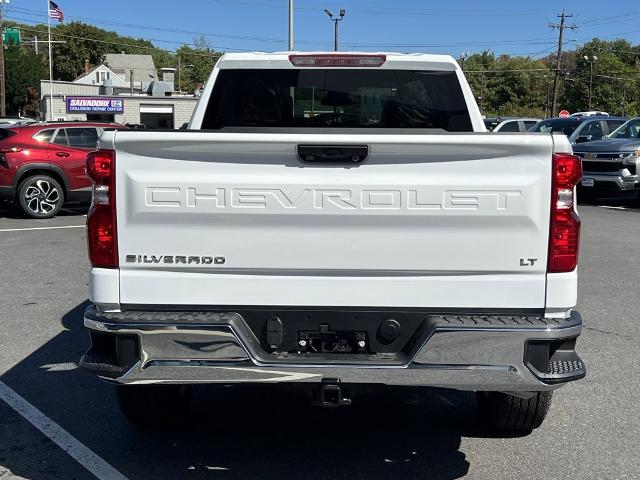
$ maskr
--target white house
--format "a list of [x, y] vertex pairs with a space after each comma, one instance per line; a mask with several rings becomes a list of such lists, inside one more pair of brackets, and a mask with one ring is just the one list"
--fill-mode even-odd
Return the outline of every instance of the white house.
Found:
[[104, 85], [105, 80], [111, 80], [112, 86], [117, 88], [118, 87], [125, 88], [129, 86], [129, 83], [125, 80], [124, 75], [120, 75], [116, 73], [103, 63], [90, 69], [89, 69], [87, 64], [85, 64], [85, 72], [74, 80], [73, 83], [89, 85]]

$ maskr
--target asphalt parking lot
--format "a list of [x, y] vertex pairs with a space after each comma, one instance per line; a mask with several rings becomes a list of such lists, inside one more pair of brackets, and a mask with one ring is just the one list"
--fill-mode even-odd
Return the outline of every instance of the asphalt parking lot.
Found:
[[87, 302], [87, 266], [82, 212], [69, 212], [50, 220], [15, 219], [7, 210], [0, 210], [0, 392], [13, 391], [47, 417], [38, 419], [66, 449], [57, 446], [6, 402], [0, 399], [0, 479], [82, 479], [96, 477], [64, 450], [74, 453], [103, 478], [219, 478], [268, 479], [273, 478], [340, 479], [515, 478], [640, 479], [640, 355], [637, 350], [640, 339], [640, 210], [623, 204], [610, 207], [581, 205], [583, 224], [578, 307], [586, 325], [578, 349], [588, 366], [587, 378], [557, 391], [546, 423], [528, 436], [497, 438], [476, 423], [474, 395], [464, 392], [408, 389], [395, 389], [363, 397], [351, 407], [334, 410], [318, 410], [273, 387], [248, 388], [200, 387], [194, 394], [198, 422], [182, 431], [145, 432], [133, 429], [119, 413], [112, 387], [78, 370], [76, 363], [88, 344], [81, 317]]

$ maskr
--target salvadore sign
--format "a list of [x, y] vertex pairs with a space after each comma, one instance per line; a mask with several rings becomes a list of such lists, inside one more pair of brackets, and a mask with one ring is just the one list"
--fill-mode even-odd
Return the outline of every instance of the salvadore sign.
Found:
[[124, 103], [122, 99], [115, 98], [95, 97], [66, 97], [66, 111], [69, 113], [110, 113], [119, 114], [124, 113]]

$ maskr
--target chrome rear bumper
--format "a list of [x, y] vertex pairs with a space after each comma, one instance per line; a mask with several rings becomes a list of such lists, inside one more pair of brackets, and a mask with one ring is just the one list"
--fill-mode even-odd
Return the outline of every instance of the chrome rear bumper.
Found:
[[[108, 380], [124, 384], [163, 383], [237, 383], [320, 382], [325, 378], [338, 378], [344, 383], [433, 386], [465, 390], [508, 391], [540, 391], [555, 389], [561, 384], [585, 376], [584, 366], [573, 350], [572, 341], [582, 332], [581, 316], [575, 311], [568, 319], [555, 320], [536, 317], [513, 317], [507, 322], [504, 317], [468, 316], [434, 316], [406, 362], [399, 363], [382, 356], [370, 355], [354, 360], [341, 360], [337, 357], [316, 359], [309, 357], [302, 360], [294, 354], [274, 357], [266, 353], [238, 313], [207, 313], [127, 312], [123, 314], [101, 314], [90, 306], [85, 315], [84, 324], [90, 330], [95, 345], [97, 336], [136, 340], [136, 354], [123, 363], [94, 345], [81, 360], [81, 366]], [[563, 361], [543, 373], [532, 367], [528, 352], [530, 343], [558, 345], [569, 340], [569, 361]]]

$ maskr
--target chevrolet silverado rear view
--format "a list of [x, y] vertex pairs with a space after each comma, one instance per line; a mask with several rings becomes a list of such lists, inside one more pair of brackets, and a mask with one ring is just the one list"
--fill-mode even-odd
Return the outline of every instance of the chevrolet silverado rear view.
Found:
[[164, 412], [188, 410], [189, 386], [200, 383], [274, 383], [295, 385], [322, 406], [347, 405], [364, 385], [443, 387], [477, 392], [480, 413], [494, 428], [527, 431], [542, 424], [555, 388], [585, 376], [585, 367], [574, 348], [583, 324], [576, 309], [577, 265], [580, 223], [575, 207], [575, 186], [581, 178], [581, 164], [564, 135], [524, 133], [488, 134], [464, 75], [452, 57], [420, 54], [301, 53], [225, 54], [216, 65], [186, 131], [108, 131], [87, 159], [87, 172], [94, 181], [93, 205], [88, 218], [91, 305], [84, 314], [92, 345], [80, 361], [83, 367], [116, 385], [121, 407], [132, 422], [160, 422]]

